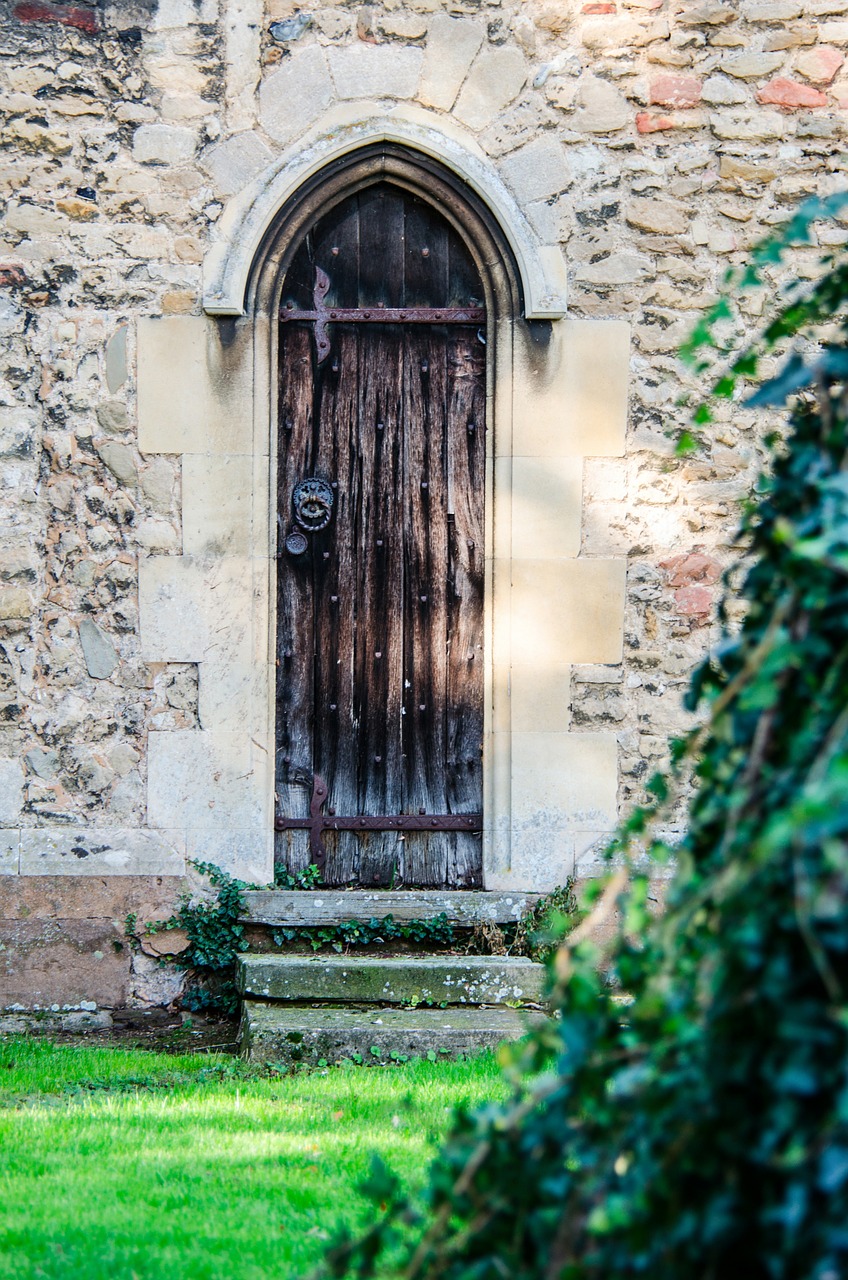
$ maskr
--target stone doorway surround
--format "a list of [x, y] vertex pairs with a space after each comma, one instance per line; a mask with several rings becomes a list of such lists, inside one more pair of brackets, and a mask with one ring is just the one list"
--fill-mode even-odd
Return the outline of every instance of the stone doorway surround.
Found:
[[183, 554], [146, 556], [139, 565], [141, 654], [147, 662], [198, 663], [200, 729], [149, 733], [148, 823], [153, 832], [182, 834], [186, 857], [212, 861], [246, 880], [268, 882], [273, 868], [274, 586], [275, 291], [303, 192], [350, 179], [358, 158], [382, 146], [426, 161], [445, 184], [467, 192], [469, 208], [488, 211], [490, 276], [495, 322], [487, 445], [488, 478], [484, 878], [487, 889], [543, 890], [563, 881], [580, 857], [611, 830], [616, 820], [617, 746], [615, 732], [569, 732], [569, 669], [575, 663], [617, 664], [622, 658], [625, 560], [581, 557], [583, 459], [624, 455], [630, 332], [627, 322], [572, 319], [565, 315], [565, 266], [558, 246], [542, 244], [520, 209], [538, 196], [539, 172], [555, 143], [540, 138], [496, 170], [465, 129], [421, 108], [400, 107], [383, 116], [346, 107], [328, 112], [307, 137], [250, 182], [227, 206], [204, 265], [204, 315], [142, 319], [137, 330], [138, 443], [142, 453], [180, 455], [182, 468]]

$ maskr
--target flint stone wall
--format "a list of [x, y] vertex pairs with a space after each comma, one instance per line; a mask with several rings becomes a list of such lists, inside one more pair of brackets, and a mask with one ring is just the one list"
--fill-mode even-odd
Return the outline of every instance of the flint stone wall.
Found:
[[[265, 696], [215, 671], [217, 637], [193, 607], [193, 590], [226, 592], [250, 546], [238, 545], [240, 495], [265, 481], [232, 443], [175, 437], [167, 414], [146, 413], [138, 357], [185, 324], [189, 354], [205, 325], [203, 263], [221, 242], [228, 202], [315, 138], [393, 115], [442, 132], [485, 162], [512, 195], [539, 244], [560, 251], [568, 269], [568, 321], [585, 346], [590, 385], [629, 363], [628, 423], [603, 416], [577, 452], [543, 441], [512, 460], [515, 509], [530, 495], [513, 547], [516, 599], [531, 611], [545, 585], [579, 602], [581, 574], [611, 603], [588, 654], [576, 643], [548, 656], [542, 687], [533, 663], [512, 662], [513, 822], [533, 834], [525, 874], [590, 875], [617, 807], [639, 800], [671, 733], [685, 726], [679, 694], [706, 645], [738, 505], [760, 466], [757, 415], [734, 404], [719, 406], [707, 451], [691, 460], [676, 460], [668, 434], [685, 422], [676, 349], [727, 269], [805, 196], [844, 184], [848, 0], [743, 0], [737, 3], [420, 0], [302, 5], [284, 0], [142, 0], [97, 4], [0, 4], [0, 167], [4, 197], [0, 257], [0, 891], [10, 990], [22, 1000], [33, 942], [27, 879], [47, 903], [50, 879], [153, 883], [174, 894], [189, 857], [206, 857], [249, 879], [267, 879], [267, 763], [270, 744], [231, 718], [234, 704]], [[62, 996], [119, 1002], [133, 997], [129, 958], [104, 946], [90, 916], [56, 906], [63, 945], [108, 955], [111, 979], [67, 978]], [[545, 826], [528, 786], [568, 773], [595, 788], [584, 823]], [[246, 634], [224, 607], [222, 627], [251, 672], [265, 623], [260, 615]], [[829, 226], [790, 265], [795, 275], [810, 271], [823, 246], [844, 244], [845, 231]], [[763, 299], [751, 297], [737, 343], [756, 330]], [[551, 632], [568, 632], [567, 611], [546, 621]], [[628, 325], [624, 355], [614, 332]]]

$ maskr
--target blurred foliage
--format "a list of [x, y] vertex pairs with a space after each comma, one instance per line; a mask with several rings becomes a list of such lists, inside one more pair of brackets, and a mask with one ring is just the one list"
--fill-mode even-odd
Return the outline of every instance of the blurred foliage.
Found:
[[[693, 678], [687, 704], [701, 713], [700, 726], [673, 745], [671, 773], [652, 782], [653, 803], [627, 820], [610, 849], [617, 865], [589, 916], [562, 941], [549, 967], [555, 1018], [511, 1052], [512, 1102], [460, 1115], [430, 1170], [427, 1194], [416, 1201], [386, 1169], [375, 1168], [369, 1191], [385, 1210], [364, 1234], [336, 1241], [326, 1264], [332, 1276], [400, 1276], [433, 1280], [613, 1280], [644, 1275], [654, 1280], [839, 1280], [848, 1273], [848, 471], [845, 301], [848, 297], [848, 261], [826, 261], [819, 280], [791, 286], [759, 346], [735, 358], [716, 384], [717, 394], [739, 397], [743, 380], [756, 375], [762, 355], [828, 321], [831, 331], [824, 351], [794, 349], [749, 403], [771, 404], [791, 397], [789, 430], [771, 438], [772, 462], [743, 518], [745, 622], [734, 634], [722, 609], [722, 641]], [[756, 250], [750, 271], [730, 286], [754, 287], [769, 263], [785, 260], [789, 244], [810, 241], [816, 221], [840, 213], [848, 195], [807, 203], [777, 238]], [[690, 769], [696, 775], [685, 835], [673, 851], [653, 834]], [[686, 349], [688, 358], [705, 367], [733, 303], [725, 298], [705, 319]], [[677, 860], [665, 911], [657, 920], [647, 910], [650, 875], [673, 856]], [[603, 956], [589, 940], [598, 918], [618, 912], [621, 928]]]

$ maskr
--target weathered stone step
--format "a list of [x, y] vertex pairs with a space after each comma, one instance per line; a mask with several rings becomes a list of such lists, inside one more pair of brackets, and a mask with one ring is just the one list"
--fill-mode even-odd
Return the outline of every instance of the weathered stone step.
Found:
[[466, 1054], [482, 1048], [495, 1048], [502, 1040], [517, 1039], [528, 1030], [528, 1022], [541, 1016], [503, 1007], [453, 1007], [447, 1010], [421, 1009], [353, 1009], [328, 1006], [306, 1009], [273, 1002], [244, 1000], [240, 1033], [242, 1055], [253, 1061], [312, 1066], [332, 1065], [346, 1058], [369, 1066], [435, 1055], [436, 1060]]
[[545, 968], [523, 957], [426, 955], [390, 957], [362, 956], [318, 956], [250, 954], [239, 957], [237, 968], [237, 988], [242, 994], [261, 998], [294, 1001], [332, 1001], [352, 1003], [405, 1004], [505, 1004], [509, 1002], [538, 1003], [542, 998]]
[[528, 893], [493, 893], [481, 891], [412, 890], [408, 891], [332, 890], [257, 890], [244, 893], [247, 910], [243, 918], [246, 922], [302, 927], [332, 925], [351, 920], [364, 921], [392, 916], [398, 922], [428, 919], [444, 913], [452, 925], [471, 927], [479, 922], [514, 923], [535, 905], [541, 895]]

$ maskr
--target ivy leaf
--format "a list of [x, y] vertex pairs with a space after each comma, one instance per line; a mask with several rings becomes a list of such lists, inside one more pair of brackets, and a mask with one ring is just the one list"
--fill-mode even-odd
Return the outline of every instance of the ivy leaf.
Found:
[[810, 385], [814, 376], [814, 371], [799, 353], [793, 352], [777, 376], [766, 382], [744, 401], [746, 407], [761, 407], [781, 405], [793, 394]]

